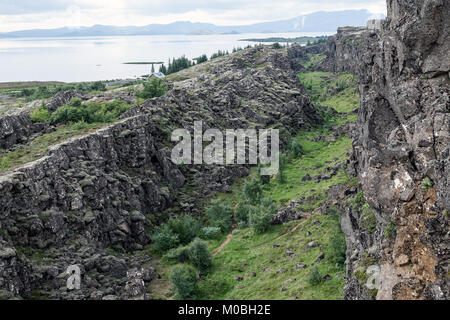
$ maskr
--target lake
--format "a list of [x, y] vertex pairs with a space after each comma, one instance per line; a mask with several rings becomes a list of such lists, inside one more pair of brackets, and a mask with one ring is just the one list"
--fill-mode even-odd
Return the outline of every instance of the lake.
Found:
[[0, 82], [25, 81], [55, 81], [74, 82], [134, 78], [150, 73], [151, 65], [137, 65], [123, 64], [127, 62], [152, 61], [163, 61], [167, 64], [168, 58], [184, 56], [191, 59], [206, 53], [208, 57], [219, 50], [227, 50], [231, 52], [234, 47], [244, 47], [249, 44], [256, 44], [238, 40], [246, 38], [292, 37], [328, 35], [333, 33], [291, 33], [208, 35], [169, 35], [135, 36], [85, 37], [63, 38], [16, 38], [0, 39]]

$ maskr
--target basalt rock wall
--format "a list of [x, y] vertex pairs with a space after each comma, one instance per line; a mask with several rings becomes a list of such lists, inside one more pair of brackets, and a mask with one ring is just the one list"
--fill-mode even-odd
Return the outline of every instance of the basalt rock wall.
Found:
[[[347, 238], [347, 284], [343, 294], [346, 299], [450, 299], [448, 272], [450, 247], [449, 228], [450, 196], [450, 83], [449, 79], [450, 63], [450, 21], [447, 14], [450, 10], [450, 1], [400, 0], [387, 0], [388, 17], [380, 30], [367, 30], [363, 32], [358, 52], [354, 54], [356, 64], [348, 68], [339, 63], [342, 59], [336, 58], [336, 68], [351, 71], [356, 69], [359, 76], [360, 106], [353, 141], [350, 170], [360, 178], [365, 200], [368, 205], [363, 208], [347, 208], [342, 217], [342, 226]], [[380, 285], [374, 286], [368, 283], [370, 276], [376, 273]], [[334, 54], [339, 55], [337, 48]]]

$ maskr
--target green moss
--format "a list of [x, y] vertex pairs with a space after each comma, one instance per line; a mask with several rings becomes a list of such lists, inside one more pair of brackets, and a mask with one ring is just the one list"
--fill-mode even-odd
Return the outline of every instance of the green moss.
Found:
[[422, 189], [426, 191], [427, 191], [434, 186], [434, 182], [430, 179], [427, 176], [422, 182]]
[[377, 222], [373, 209], [371, 209], [368, 203], [365, 203], [362, 208], [361, 217], [360, 215], [359, 221], [359, 225], [364, 229], [370, 234], [371, 234], [376, 230], [376, 226]]
[[391, 239], [396, 233], [396, 226], [391, 220], [388, 225], [384, 228], [384, 233], [386, 237], [386, 238]]

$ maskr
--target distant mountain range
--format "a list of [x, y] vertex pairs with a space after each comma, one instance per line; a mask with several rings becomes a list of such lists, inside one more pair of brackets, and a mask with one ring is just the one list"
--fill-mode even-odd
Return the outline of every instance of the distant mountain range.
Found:
[[152, 24], [145, 26], [128, 26], [124, 27], [101, 25], [96, 25], [89, 27], [46, 29], [37, 29], [0, 33], [0, 38], [19, 37], [69, 37], [92, 36], [144, 35], [187, 34], [195, 35], [206, 34], [229, 34], [252, 33], [269, 33], [292, 32], [333, 32], [340, 26], [365, 26], [367, 19], [374, 15], [366, 10], [347, 10], [328, 12], [322, 11], [296, 17], [291, 19], [240, 26], [218, 26], [208, 23], [194, 23], [186, 21], [170, 23], [171, 24]]

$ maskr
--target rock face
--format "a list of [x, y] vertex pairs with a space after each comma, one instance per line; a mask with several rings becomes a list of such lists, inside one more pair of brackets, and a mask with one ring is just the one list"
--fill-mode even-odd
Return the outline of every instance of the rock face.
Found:
[[[358, 62], [356, 66], [350, 67], [337, 63], [337, 67], [350, 71], [357, 68], [360, 79], [360, 106], [353, 144], [351, 170], [359, 176], [366, 200], [370, 207], [364, 211], [348, 209], [342, 217], [342, 225], [347, 237], [347, 284], [343, 294], [346, 299], [450, 299], [448, 272], [450, 247], [449, 230], [450, 194], [450, 83], [449, 78], [450, 64], [450, 21], [447, 15], [450, 10], [450, 1], [400, 0], [388, 0], [388, 17], [381, 30], [370, 30], [363, 32], [359, 53], [354, 54]], [[379, 267], [380, 286], [378, 291], [365, 284], [371, 266]], [[370, 220], [373, 227], [368, 227]]]
[[[149, 299], [145, 286], [158, 275], [149, 266], [151, 259], [145, 254], [132, 254], [150, 243], [150, 235], [154, 225], [174, 214], [199, 214], [198, 202], [214, 191], [230, 191], [235, 178], [249, 174], [247, 166], [227, 166], [209, 165], [175, 166], [170, 159], [170, 134], [173, 129], [182, 128], [192, 129], [194, 120], [203, 120], [205, 130], [212, 127], [220, 129], [278, 127], [283, 141], [283, 131], [290, 133], [322, 121], [291, 68], [291, 61], [286, 51], [260, 47], [247, 50], [209, 62], [209, 71], [189, 80], [175, 83], [165, 96], [147, 101], [123, 115], [122, 120], [94, 133], [74, 138], [52, 148], [47, 156], [0, 176], [0, 289], [0, 298], [37, 296], [58, 299]], [[69, 276], [66, 272], [69, 266], [77, 266], [81, 273], [81, 290], [68, 290], [66, 284]], [[55, 106], [63, 104], [72, 94], [64, 93], [52, 102]], [[188, 194], [182, 188], [187, 182], [195, 192]], [[177, 202], [177, 211], [172, 207]]]
[[346, 72], [354, 74], [358, 74], [358, 64], [364, 51], [362, 48], [362, 44], [364, 40], [364, 36], [367, 29], [363, 27], [342, 27], [337, 29], [337, 34], [329, 37], [325, 47], [326, 58], [322, 63], [320, 69], [325, 71], [334, 72]]
[[28, 110], [21, 111], [10, 114], [4, 117], [0, 118], [0, 149], [10, 149], [17, 144], [21, 144], [25, 143], [34, 135], [47, 129], [49, 125], [37, 124], [32, 122], [30, 118], [30, 111]]

